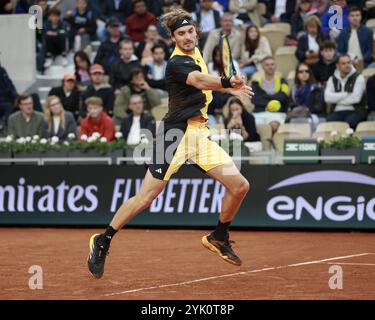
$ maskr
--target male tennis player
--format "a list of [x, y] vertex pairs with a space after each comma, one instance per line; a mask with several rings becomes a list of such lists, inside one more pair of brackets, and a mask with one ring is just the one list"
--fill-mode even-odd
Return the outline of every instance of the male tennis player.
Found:
[[[89, 244], [88, 269], [94, 277], [99, 278], [103, 275], [105, 261], [113, 236], [136, 215], [149, 206], [165, 187], [172, 174], [178, 171], [179, 167], [189, 159], [209, 176], [217, 180], [227, 188], [223, 200], [218, 225], [214, 231], [202, 238], [202, 244], [228, 262], [240, 266], [241, 260], [232, 249], [229, 239], [229, 226], [249, 189], [249, 183], [238, 170], [231, 158], [217, 143], [208, 139], [209, 131], [206, 125], [208, 119], [207, 108], [212, 99], [212, 90], [229, 93], [237, 96], [241, 95], [251, 98], [253, 93], [250, 87], [246, 86], [243, 78], [239, 76], [233, 76], [228, 79], [208, 74], [207, 67], [196, 44], [198, 39], [197, 31], [190, 14], [182, 10], [177, 10], [166, 14], [162, 18], [163, 23], [170, 32], [172, 40], [177, 44], [167, 65], [166, 76], [169, 93], [169, 110], [163, 120], [164, 127], [160, 126], [157, 135], [152, 162], [149, 166], [140, 190], [136, 195], [121, 205], [107, 229], [101, 234], [94, 234], [91, 238]], [[181, 133], [176, 141], [167, 141], [164, 134], [171, 129], [178, 129]], [[159, 162], [160, 150], [166, 150], [175, 144], [171, 158]]]

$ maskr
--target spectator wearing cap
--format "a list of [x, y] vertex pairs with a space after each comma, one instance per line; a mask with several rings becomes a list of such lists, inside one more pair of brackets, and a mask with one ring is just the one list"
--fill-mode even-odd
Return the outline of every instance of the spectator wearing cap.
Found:
[[133, 42], [137, 43], [138, 42], [145, 39], [145, 33], [149, 25], [152, 24], [156, 25], [157, 19], [155, 15], [149, 12], [148, 12], [146, 4], [144, 0], [134, 0], [133, 3], [133, 9], [134, 13], [126, 20], [126, 34], [129, 35]]
[[62, 86], [52, 88], [48, 95], [51, 96], [58, 96], [65, 110], [69, 111], [77, 118], [79, 115], [80, 93], [77, 87], [76, 83], [76, 79], [75, 75], [67, 74], [63, 77]]
[[94, 61], [95, 64], [99, 64], [103, 66], [106, 73], [109, 74], [111, 66], [114, 62], [120, 58], [119, 49], [119, 44], [123, 38], [121, 34], [120, 28], [121, 22], [115, 17], [113, 17], [108, 20], [107, 25], [107, 30], [109, 34], [109, 38], [101, 43]]
[[101, 98], [97, 97], [90, 97], [84, 102], [87, 106], [87, 115], [81, 122], [79, 137], [82, 139], [83, 134], [89, 137], [95, 132], [97, 132], [103, 137], [110, 141], [114, 140], [115, 128], [114, 124], [111, 118], [103, 109], [103, 102]]
[[142, 67], [138, 59], [134, 54], [134, 46], [133, 42], [129, 39], [125, 39], [120, 42], [119, 46], [119, 50], [120, 58], [115, 61], [111, 66], [110, 79], [110, 83], [115, 90], [115, 93], [118, 94], [120, 88], [128, 84], [130, 80], [130, 74], [133, 69]]
[[90, 69], [91, 83], [87, 88], [86, 91], [82, 93], [82, 101], [81, 105], [80, 112], [81, 117], [85, 117], [87, 113], [87, 107], [85, 103], [86, 100], [91, 97], [100, 97], [103, 102], [103, 110], [112, 116], [114, 101], [115, 98], [113, 89], [110, 84], [106, 83], [104, 77], [104, 70], [102, 66], [98, 64], [93, 64]]

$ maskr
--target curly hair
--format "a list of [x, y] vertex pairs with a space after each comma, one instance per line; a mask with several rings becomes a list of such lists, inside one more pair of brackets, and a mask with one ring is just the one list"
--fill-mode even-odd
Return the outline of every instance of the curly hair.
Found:
[[[172, 34], [171, 30], [174, 24], [179, 20], [187, 20], [192, 21], [192, 15], [188, 12], [182, 9], [177, 9], [169, 12], [160, 17], [160, 19], [162, 26], [167, 30], [169, 37], [170, 35], [171, 38]], [[200, 33], [200, 32], [198, 24], [194, 21], [193, 20], [193, 24], [195, 28], [199, 39]]]

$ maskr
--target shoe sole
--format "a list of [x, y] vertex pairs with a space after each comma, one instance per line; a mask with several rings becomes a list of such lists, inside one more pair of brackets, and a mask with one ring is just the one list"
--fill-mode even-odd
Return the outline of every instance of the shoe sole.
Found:
[[[87, 260], [88, 262], [89, 260], [90, 254], [93, 246], [94, 244], [94, 238], [98, 235], [100, 234], [95, 234], [91, 236], [89, 243], [89, 254]], [[89, 269], [89, 274], [96, 279], [102, 278], [103, 274], [99, 275], [97, 275], [91, 272], [89, 268], [88, 271]]]
[[217, 253], [223, 260], [233, 265], [240, 266], [241, 266], [242, 263], [238, 263], [232, 260], [226, 256], [222, 254], [218, 248], [217, 248], [212, 244], [208, 241], [207, 236], [203, 236], [202, 239], [202, 245], [206, 248], [213, 252]]

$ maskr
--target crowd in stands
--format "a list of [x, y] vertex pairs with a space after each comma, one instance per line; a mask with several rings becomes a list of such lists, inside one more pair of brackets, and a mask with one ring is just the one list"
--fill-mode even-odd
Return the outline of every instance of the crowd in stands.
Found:
[[[375, 18], [375, 6], [366, 6], [365, 2], [375, 1], [325, 0], [104, 0], [76, 0], [75, 8], [64, 12], [44, 1], [19, 0], [13, 8], [14, 1], [0, 0], [0, 14], [27, 13], [30, 6], [35, 4], [43, 7], [44, 28], [36, 31], [37, 70], [42, 75], [60, 56], [63, 67], [68, 64], [67, 54], [74, 54], [75, 74], [65, 74], [60, 86], [52, 88], [42, 106], [37, 94], [19, 94], [5, 68], [0, 66], [0, 130], [17, 138], [37, 134], [44, 137], [58, 136], [62, 142], [71, 133], [88, 136], [97, 131], [108, 141], [114, 140], [116, 131], [121, 131], [125, 139], [131, 144], [139, 144], [141, 128], [155, 132], [155, 119], [151, 113], [168, 95], [165, 78], [167, 61], [173, 49], [173, 43], [162, 26], [158, 18], [164, 13], [175, 8], [183, 8], [191, 13], [200, 30], [199, 46], [211, 74], [223, 76], [223, 67], [220, 61], [219, 39], [224, 35], [228, 37], [237, 73], [245, 75], [256, 94], [250, 103], [223, 93], [215, 92], [213, 101], [209, 107], [209, 124], [222, 123], [227, 129], [240, 128], [245, 141], [260, 141], [255, 124], [262, 119], [276, 132], [280, 124], [297, 118], [315, 121], [346, 121], [354, 130], [360, 121], [375, 120], [375, 74], [365, 78], [362, 73], [375, 67], [374, 38], [373, 30], [366, 26], [366, 21]], [[292, 81], [279, 71], [271, 41], [263, 32], [272, 23], [290, 24], [290, 34], [286, 37], [284, 46], [295, 47], [295, 57], [298, 62]], [[333, 11], [328, 9], [333, 5], [340, 9], [339, 23], [332, 26]], [[89, 49], [93, 41], [101, 41], [95, 56], [91, 55]]]

